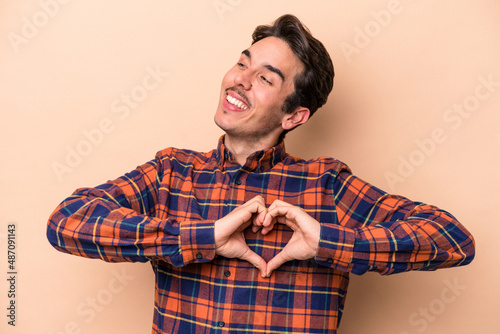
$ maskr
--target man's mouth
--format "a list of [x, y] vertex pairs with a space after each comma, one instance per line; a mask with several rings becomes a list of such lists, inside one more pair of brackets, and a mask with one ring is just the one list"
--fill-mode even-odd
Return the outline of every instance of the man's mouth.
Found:
[[226, 101], [232, 105], [236, 106], [238, 108], [243, 110], [247, 110], [248, 108], [248, 106], [241, 101], [235, 98], [228, 94], [227, 96], [226, 94]]
[[236, 87], [231, 87], [226, 89], [226, 95], [225, 99], [228, 106], [238, 110], [245, 111], [251, 108], [251, 105], [244, 93], [245, 92], [241, 91]]

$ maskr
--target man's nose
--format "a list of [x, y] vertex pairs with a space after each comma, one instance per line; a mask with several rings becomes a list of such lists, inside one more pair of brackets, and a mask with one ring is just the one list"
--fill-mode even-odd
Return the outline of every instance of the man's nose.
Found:
[[234, 80], [235, 84], [241, 86], [243, 89], [248, 90], [252, 87], [251, 75], [251, 71], [247, 69], [242, 71], [241, 71], [236, 75]]

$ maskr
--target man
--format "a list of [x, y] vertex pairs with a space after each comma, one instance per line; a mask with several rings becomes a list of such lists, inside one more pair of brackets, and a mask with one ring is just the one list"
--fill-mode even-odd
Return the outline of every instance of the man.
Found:
[[332, 158], [321, 158], [305, 161], [286, 154], [283, 141], [285, 133], [304, 123], [325, 103], [333, 85], [333, 67], [327, 51], [294, 16], [284, 15], [271, 26], [258, 26], [254, 32], [252, 45], [242, 52], [236, 65], [224, 76], [215, 121], [226, 134], [219, 139], [217, 149], [207, 153], [169, 148], [159, 152], [153, 160], [117, 179], [96, 187], [79, 189], [59, 205], [49, 219], [47, 238], [60, 251], [111, 262], [124, 261], [151, 262], [156, 277], [153, 333], [305, 333], [335, 333], [339, 325], [346, 296], [349, 273], [362, 274], [369, 270], [389, 274], [412, 270], [429, 270], [468, 264], [474, 258], [474, 241], [471, 235], [453, 216], [433, 206], [390, 195], [354, 176], [346, 165]]

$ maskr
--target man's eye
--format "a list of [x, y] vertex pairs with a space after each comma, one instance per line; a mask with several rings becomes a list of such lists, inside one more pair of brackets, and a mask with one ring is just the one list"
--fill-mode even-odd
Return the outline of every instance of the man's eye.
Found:
[[245, 68], [246, 67], [245, 64], [241, 63], [240, 61], [239, 63], [238, 61], [237, 66], [241, 68]]
[[262, 81], [263, 81], [268, 84], [271, 85], [273, 84], [266, 78], [267, 77], [261, 76]]

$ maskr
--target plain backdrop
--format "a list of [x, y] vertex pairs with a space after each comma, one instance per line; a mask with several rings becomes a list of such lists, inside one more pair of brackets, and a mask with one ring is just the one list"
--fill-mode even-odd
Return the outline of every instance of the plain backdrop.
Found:
[[[133, 1], [5, 0], [0, 2], [0, 186], [0, 304], [0, 333], [150, 333], [151, 329], [154, 279], [149, 264], [112, 264], [61, 254], [51, 247], [45, 237], [47, 219], [54, 208], [78, 187], [97, 185], [119, 176], [154, 157], [155, 152], [170, 146], [205, 151], [214, 149], [221, 132], [213, 122], [222, 76], [237, 60], [241, 51], [249, 46], [254, 26], [269, 23], [284, 13], [296, 14], [324, 44], [333, 58], [336, 72], [335, 86], [328, 102], [309, 122], [288, 135], [286, 145], [290, 154], [308, 159], [319, 156], [331, 156], [346, 162], [356, 175], [389, 192], [436, 205], [454, 214], [474, 235], [477, 246], [476, 258], [470, 266], [427, 272], [414, 272], [385, 277], [375, 273], [352, 277], [340, 334], [376, 333], [410, 334], [419, 333], [498, 333], [500, 308], [499, 229], [500, 95], [500, 3], [495, 0], [464, 1], [400, 0], [355, 1], [261, 1], [239, 0], [178, 1]], [[7, 225], [16, 224], [16, 327], [8, 326]]]

